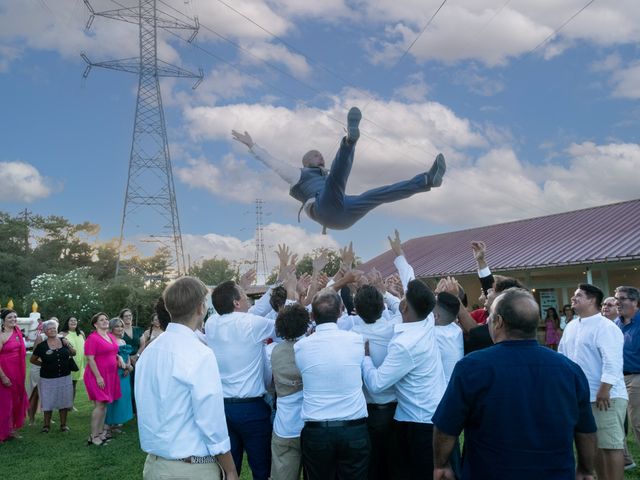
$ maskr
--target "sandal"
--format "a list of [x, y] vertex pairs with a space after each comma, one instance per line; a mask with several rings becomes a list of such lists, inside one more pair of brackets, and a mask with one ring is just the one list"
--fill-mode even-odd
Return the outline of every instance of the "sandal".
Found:
[[69, 432], [70, 430], [70, 428], [66, 425], [61, 425], [60, 427], [60, 431], [63, 432]]
[[96, 446], [102, 446], [106, 444], [100, 437], [100, 435], [90, 435], [87, 440], [87, 446], [95, 445]]
[[43, 426], [41, 430], [41, 433], [49, 433], [50, 429], [50, 427], [48, 426]]

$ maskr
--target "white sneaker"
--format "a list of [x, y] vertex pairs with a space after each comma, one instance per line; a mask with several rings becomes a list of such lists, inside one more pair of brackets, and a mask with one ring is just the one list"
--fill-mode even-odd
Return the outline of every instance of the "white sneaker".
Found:
[[629, 464], [625, 464], [624, 469], [625, 471], [634, 469], [635, 467], [636, 469], [636, 464], [633, 462]]
[[356, 107], [352, 107], [349, 111], [347, 117], [347, 141], [352, 144], [356, 142], [359, 138], [360, 134], [359, 129], [359, 124], [362, 118], [362, 114], [360, 110]]

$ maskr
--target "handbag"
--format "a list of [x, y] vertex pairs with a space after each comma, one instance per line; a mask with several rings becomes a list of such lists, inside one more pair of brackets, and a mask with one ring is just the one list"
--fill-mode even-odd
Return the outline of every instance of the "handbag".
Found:
[[74, 359], [71, 355], [69, 358], [69, 367], [70, 371], [74, 372], [78, 372], [79, 370], [79, 368]]

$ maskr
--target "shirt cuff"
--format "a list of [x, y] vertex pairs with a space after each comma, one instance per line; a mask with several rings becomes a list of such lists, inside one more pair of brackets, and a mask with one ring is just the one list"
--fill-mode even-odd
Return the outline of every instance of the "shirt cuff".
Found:
[[479, 278], [482, 278], [487, 277], [491, 275], [491, 271], [489, 267], [488, 266], [481, 269], [478, 269], [478, 274]]
[[618, 378], [614, 375], [608, 374], [603, 372], [600, 379], [601, 383], [605, 383], [610, 384], [613, 388], [616, 384], [618, 382]]
[[223, 454], [231, 450], [230, 441], [229, 437], [227, 437], [220, 442], [211, 444], [207, 444], [207, 449], [210, 455], [214, 456], [218, 455]]

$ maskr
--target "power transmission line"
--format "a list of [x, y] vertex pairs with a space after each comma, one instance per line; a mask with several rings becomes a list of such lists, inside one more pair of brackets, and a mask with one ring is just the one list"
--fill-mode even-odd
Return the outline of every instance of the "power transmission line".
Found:
[[448, 0], [443, 0], [439, 7], [436, 10], [420, 32], [413, 41], [407, 48], [402, 55], [394, 65], [394, 67], [400, 64], [415, 44], [424, 33], [431, 24], [439, 12], [443, 7]]
[[549, 40], [552, 38], [569, 23], [590, 6], [596, 0], [590, 0], [582, 7], [569, 18], [564, 22], [549, 35], [541, 42], [528, 52], [528, 54], [534, 53], [537, 50]]

